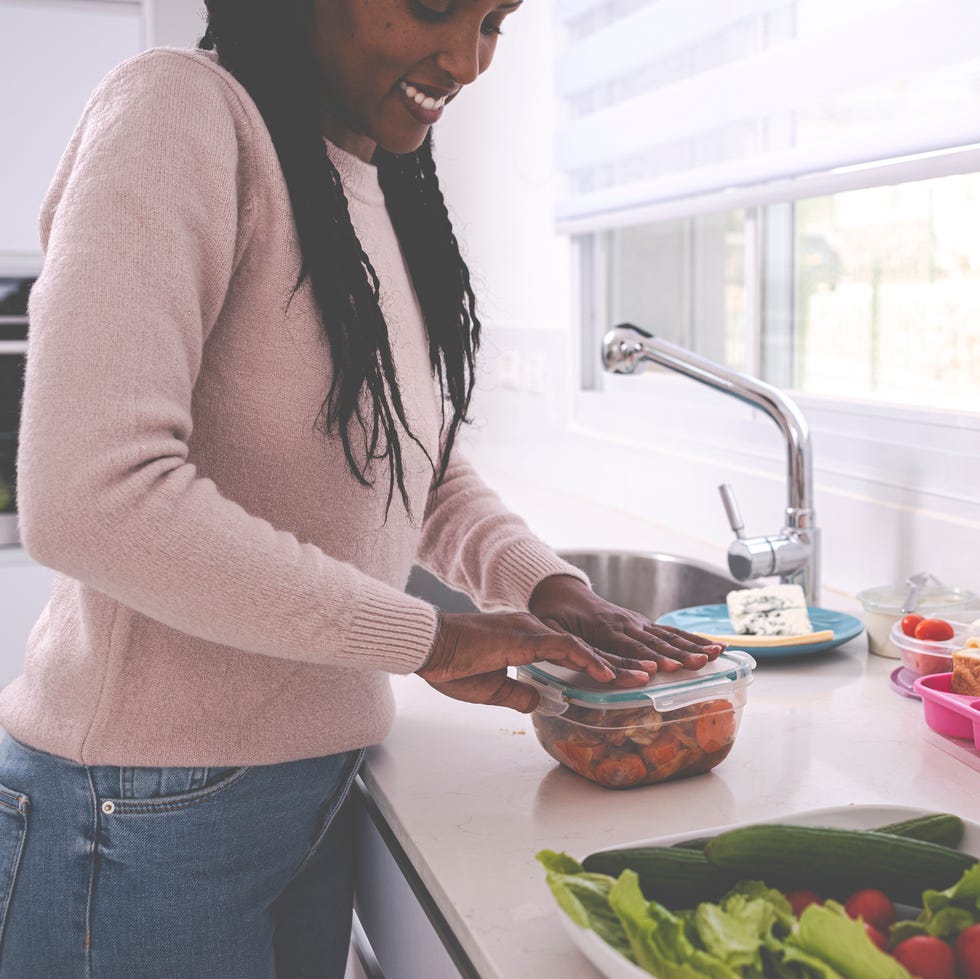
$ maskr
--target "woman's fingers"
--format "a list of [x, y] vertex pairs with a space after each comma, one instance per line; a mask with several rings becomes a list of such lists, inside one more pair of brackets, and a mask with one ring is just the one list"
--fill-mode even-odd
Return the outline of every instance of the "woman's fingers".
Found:
[[726, 646], [715, 640], [679, 629], [673, 627], [656, 625], [652, 623], [643, 627], [644, 631], [660, 639], [665, 639], [678, 648], [695, 652], [699, 651], [709, 654], [709, 658], [714, 659]]
[[[646, 650], [632, 642], [620, 643], [616, 650], [612, 651], [613, 643], [604, 643], [601, 648], [591, 644], [562, 627], [559, 622], [544, 619], [544, 623], [558, 635], [570, 638], [581, 644], [601, 663], [607, 667], [606, 677], [599, 677], [590, 671], [590, 675], [605, 682], [613, 679], [618, 686], [635, 686], [647, 683], [651, 673], [656, 671], [658, 667], [656, 663], [649, 660]], [[636, 658], [633, 654], [639, 650], [642, 654], [642, 658]]]
[[499, 670], [488, 673], [442, 682], [428, 681], [435, 689], [444, 695], [464, 702], [506, 707], [522, 713], [531, 713], [540, 703], [540, 696], [534, 689], [507, 676], [505, 671]]
[[592, 647], [583, 640], [569, 633], [555, 631], [541, 644], [547, 647], [546, 654], [537, 658], [585, 672], [594, 679], [600, 682], [609, 682], [615, 678], [616, 672]]

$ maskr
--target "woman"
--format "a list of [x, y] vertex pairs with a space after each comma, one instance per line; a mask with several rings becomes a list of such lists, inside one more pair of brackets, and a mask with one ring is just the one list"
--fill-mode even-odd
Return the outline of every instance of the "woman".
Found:
[[[28, 553], [58, 571], [51, 599], [30, 636], [25, 673], [0, 694], [0, 887], [0, 976], [23, 977], [341, 977], [350, 936], [352, 844], [342, 804], [366, 746], [384, 739], [394, 715], [388, 674], [416, 672], [448, 697], [530, 711], [537, 694], [506, 676], [506, 667], [544, 659], [587, 671], [596, 681], [635, 686], [659, 668], [699, 668], [720, 649], [603, 601], [490, 493], [454, 446], [470, 400], [479, 329], [472, 289], [436, 183], [429, 131], [451, 100], [489, 66], [502, 22], [518, 4], [493, 0], [208, 0], [208, 29], [198, 50], [152, 49], [116, 68], [94, 93], [59, 166], [40, 217], [46, 264], [34, 288], [19, 471], [21, 530]], [[414, 560], [475, 597], [492, 615], [446, 615], [403, 592]]]

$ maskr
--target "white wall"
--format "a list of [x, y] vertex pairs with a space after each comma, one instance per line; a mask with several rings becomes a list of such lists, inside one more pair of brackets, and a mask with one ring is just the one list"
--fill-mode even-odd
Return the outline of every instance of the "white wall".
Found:
[[143, 4], [147, 26], [147, 46], [158, 46], [194, 47], [204, 31], [206, 25], [204, 0], [143, 0]]
[[569, 323], [568, 242], [552, 234], [551, 225], [556, 189], [552, 163], [552, 135], [556, 120], [552, 89], [554, 43], [551, 29], [553, 0], [531, 0], [505, 20], [493, 64], [483, 76], [455, 99], [434, 131], [435, 152], [441, 183], [481, 301], [482, 319], [488, 326], [566, 330]]

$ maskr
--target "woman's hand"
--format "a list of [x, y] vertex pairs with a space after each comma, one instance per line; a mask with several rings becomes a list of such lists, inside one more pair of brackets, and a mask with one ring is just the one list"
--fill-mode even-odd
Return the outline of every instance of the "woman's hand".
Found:
[[[533, 688], [508, 676], [507, 667], [524, 665], [543, 660], [586, 673], [598, 682], [612, 682], [623, 672], [609, 665], [584, 641], [568, 633], [553, 630], [528, 613], [439, 613], [437, 634], [430, 657], [417, 673], [442, 694], [462, 701], [509, 707], [523, 713], [533, 712], [539, 701], [539, 695]], [[646, 683], [648, 675], [644, 672], [637, 675]]]
[[671, 671], [683, 668], [697, 670], [718, 656], [726, 648], [723, 644], [677, 629], [653, 624], [647, 617], [609, 602], [599, 596], [580, 580], [568, 575], [557, 575], [543, 579], [535, 589], [530, 600], [530, 611], [547, 626], [584, 639], [611, 667], [624, 670]]

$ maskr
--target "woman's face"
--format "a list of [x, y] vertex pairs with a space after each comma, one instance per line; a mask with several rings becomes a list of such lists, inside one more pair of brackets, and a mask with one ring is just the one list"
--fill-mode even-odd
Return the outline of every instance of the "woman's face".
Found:
[[415, 150], [462, 86], [470, 83], [489, 67], [504, 18], [521, 4], [519, 0], [314, 0], [313, 48], [324, 79], [322, 131], [333, 143], [369, 161], [377, 145], [397, 155]]

